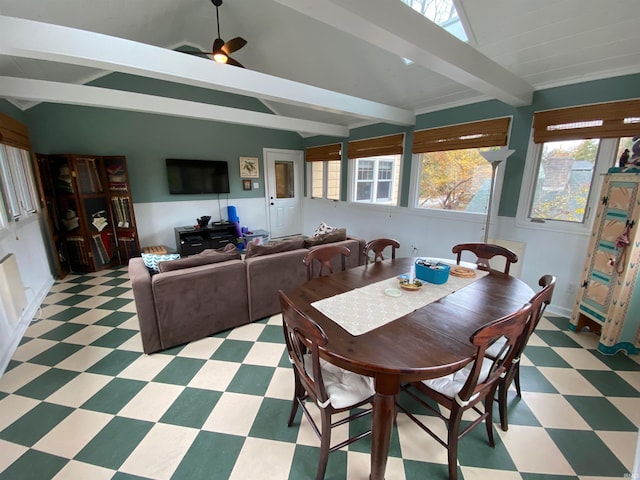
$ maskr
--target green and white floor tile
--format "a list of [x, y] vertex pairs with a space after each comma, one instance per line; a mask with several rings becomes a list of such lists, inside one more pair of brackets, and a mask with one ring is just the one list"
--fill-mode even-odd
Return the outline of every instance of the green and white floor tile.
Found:
[[[151, 356], [142, 354], [134, 303], [126, 268], [79, 276], [71, 275], [55, 284], [42, 307], [39, 319], [32, 322], [0, 381], [0, 480], [43, 479], [302, 479], [315, 477], [319, 444], [305, 418], [287, 428], [293, 382], [283, 340], [279, 315]], [[523, 398], [510, 397], [510, 429], [504, 433], [496, 426], [496, 449], [488, 447], [485, 428], [479, 427], [461, 441], [459, 449], [459, 479], [511, 480], [626, 478], [633, 467], [640, 417], [640, 365], [637, 358], [621, 355], [606, 357], [596, 351], [597, 336], [589, 333], [573, 333], [567, 329], [568, 319], [546, 315], [529, 343], [521, 367]], [[399, 414], [392, 440], [386, 479], [446, 479], [446, 450]], [[367, 479], [369, 471], [368, 438], [330, 455], [326, 479]], [[337, 440], [359, 426], [351, 424], [333, 433]], [[434, 417], [425, 419], [443, 431]], [[416, 408], [416, 414], [428, 415]]]

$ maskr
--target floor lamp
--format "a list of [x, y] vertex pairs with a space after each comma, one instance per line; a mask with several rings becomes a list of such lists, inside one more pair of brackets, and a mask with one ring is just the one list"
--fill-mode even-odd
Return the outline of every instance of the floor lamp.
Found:
[[484, 243], [487, 243], [491, 216], [495, 181], [498, 166], [510, 156], [516, 150], [511, 150], [504, 147], [497, 150], [491, 150], [479, 152], [491, 165], [492, 169], [489, 195], [484, 236]]

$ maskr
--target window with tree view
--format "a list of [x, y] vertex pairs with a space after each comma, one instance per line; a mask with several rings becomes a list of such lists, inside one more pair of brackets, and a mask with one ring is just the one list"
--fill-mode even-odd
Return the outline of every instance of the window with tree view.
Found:
[[432, 152], [420, 154], [420, 175], [419, 188], [416, 207], [420, 208], [461, 211], [483, 214], [487, 212], [492, 169], [490, 164], [479, 152], [488, 148], [479, 149], [471, 148], [467, 149]]
[[629, 100], [572, 107], [535, 112], [533, 120], [533, 138], [534, 146], [524, 174], [531, 180], [522, 192], [527, 196], [519, 215], [521, 219], [543, 224], [548, 222], [556, 229], [556, 222], [563, 222], [565, 227], [576, 230], [589, 228], [590, 212], [595, 212], [603, 176], [609, 168], [614, 166], [625, 148], [630, 148], [633, 136], [638, 134], [640, 121], [640, 100]]
[[[605, 143], [617, 142], [617, 139], [584, 139], [574, 140], [547, 142], [541, 145], [535, 186], [529, 215], [532, 220], [550, 220], [579, 223], [583, 223], [587, 214], [590, 196], [598, 192], [592, 193], [599, 158], [603, 157], [600, 161], [604, 163], [604, 170], [614, 165], [614, 159], [609, 153], [600, 155], [601, 147]], [[619, 155], [626, 148], [631, 148], [632, 138], [624, 137], [619, 140]], [[606, 152], [611, 152], [613, 148], [607, 148]]]

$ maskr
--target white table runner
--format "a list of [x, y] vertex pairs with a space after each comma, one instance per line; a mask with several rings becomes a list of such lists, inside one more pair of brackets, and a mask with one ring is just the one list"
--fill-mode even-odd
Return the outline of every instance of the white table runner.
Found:
[[[361, 335], [392, 321], [463, 288], [488, 274], [490, 272], [476, 270], [476, 276], [471, 278], [463, 278], [450, 275], [448, 280], [445, 284], [437, 285], [425, 282], [420, 290], [414, 291], [407, 291], [400, 288], [397, 276], [360, 288], [311, 303], [312, 306], [337, 323], [346, 330], [353, 335]], [[385, 294], [386, 288], [397, 288], [403, 293], [398, 297], [392, 297]]]

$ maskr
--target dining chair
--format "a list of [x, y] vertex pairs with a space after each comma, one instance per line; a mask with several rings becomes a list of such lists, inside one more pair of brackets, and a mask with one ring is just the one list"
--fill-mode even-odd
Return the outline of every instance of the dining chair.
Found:
[[391, 247], [391, 258], [395, 260], [396, 253], [396, 249], [400, 248], [400, 244], [397, 240], [388, 238], [379, 238], [370, 241], [366, 244], [363, 252], [365, 256], [365, 265], [369, 263], [370, 259], [369, 255], [371, 251], [374, 253], [372, 261], [375, 262], [379, 260], [384, 261], [383, 252], [387, 247]]
[[[532, 311], [523, 335], [519, 344], [516, 348], [516, 354], [505, 375], [501, 379], [497, 390], [498, 394], [495, 399], [498, 403], [501, 428], [504, 432], [508, 430], [507, 397], [509, 388], [512, 382], [515, 384], [517, 396], [521, 398], [520, 375], [520, 359], [530, 337], [537, 326], [544, 313], [546, 307], [550, 304], [555, 286], [556, 281], [556, 277], [552, 275], [543, 275], [539, 280], [538, 285], [543, 288], [531, 298]], [[505, 340], [506, 339], [500, 338], [486, 350], [485, 356], [492, 358], [496, 357], [502, 350]]]
[[[321, 327], [293, 304], [289, 298], [280, 289], [279, 293], [282, 312], [284, 333], [286, 345], [294, 373], [294, 396], [288, 426], [291, 426], [300, 407], [321, 442], [319, 461], [315, 480], [320, 480], [324, 478], [329, 454], [371, 434], [370, 428], [331, 447], [331, 429], [371, 413], [372, 408], [360, 408], [368, 404], [372, 404], [374, 392], [373, 379], [340, 368], [320, 358], [320, 348], [327, 343], [327, 336]], [[321, 416], [320, 429], [313, 419], [307, 405], [307, 400], [312, 401], [320, 411]], [[332, 415], [352, 410], [358, 411], [332, 423]]]
[[[516, 353], [516, 348], [522, 336], [531, 312], [531, 304], [527, 303], [518, 311], [480, 327], [470, 336], [470, 342], [477, 350], [468, 365], [457, 371], [443, 377], [416, 382], [412, 382], [402, 386], [402, 390], [445, 422], [447, 429], [447, 436], [445, 440], [404, 407], [399, 399], [396, 402], [397, 407], [422, 429], [448, 450], [448, 468], [450, 480], [457, 480], [457, 461], [458, 443], [461, 438], [483, 421], [485, 422], [490, 446], [495, 447], [492, 421], [494, 396], [502, 375], [506, 372]], [[505, 341], [499, 355], [494, 358], [487, 358], [484, 353], [492, 343], [503, 336]], [[461, 432], [461, 422], [463, 414], [471, 410], [475, 413], [475, 417]], [[434, 401], [446, 408], [448, 415], [443, 414], [437, 406], [430, 405]], [[478, 404], [483, 403], [483, 408]]]
[[314, 277], [314, 263], [318, 262], [321, 265], [317, 276], [323, 276], [323, 271], [327, 270], [328, 274], [333, 274], [332, 259], [335, 257], [340, 256], [341, 260], [341, 268], [344, 272], [346, 268], [346, 258], [351, 253], [349, 248], [339, 245], [326, 244], [315, 247], [308, 252], [303, 259], [303, 263], [307, 266], [307, 279], [310, 280]]
[[496, 256], [500, 256], [504, 257], [506, 262], [505, 264], [504, 273], [508, 274], [510, 270], [510, 264], [518, 262], [518, 257], [516, 253], [505, 247], [499, 245], [477, 242], [475, 243], [469, 243], [457, 244], [452, 248], [452, 252], [457, 255], [457, 263], [459, 266], [461, 259], [461, 255], [463, 251], [469, 251], [476, 255], [477, 259], [476, 262], [479, 268], [486, 270], [491, 269], [489, 260]]

